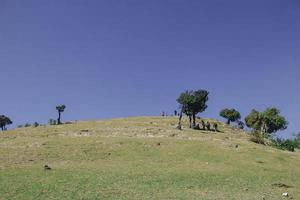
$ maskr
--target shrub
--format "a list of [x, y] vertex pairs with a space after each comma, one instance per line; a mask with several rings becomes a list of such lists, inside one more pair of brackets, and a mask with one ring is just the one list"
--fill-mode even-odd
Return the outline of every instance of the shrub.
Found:
[[294, 141], [295, 141], [296, 148], [300, 148], [300, 132], [296, 134], [296, 137]]
[[32, 125], [29, 123], [27, 123], [23, 126], [26, 127], [30, 127]]
[[34, 122], [33, 125], [33, 127], [38, 127], [39, 125], [39, 123], [38, 122]]
[[265, 140], [263, 136], [258, 132], [252, 132], [251, 134], [250, 141], [254, 142], [258, 144], [265, 144]]
[[289, 151], [294, 152], [295, 150], [296, 145], [294, 141], [289, 140], [285, 140], [284, 142], [280, 144], [281, 148]]
[[293, 152], [295, 151], [295, 148], [297, 148], [297, 142], [295, 140], [291, 140], [287, 139], [288, 140], [284, 140], [277, 138], [279, 139], [273, 140], [273, 145], [274, 147], [279, 149], [286, 150]]
[[53, 119], [49, 119], [48, 124], [51, 125], [56, 125], [57, 124], [56, 120]]

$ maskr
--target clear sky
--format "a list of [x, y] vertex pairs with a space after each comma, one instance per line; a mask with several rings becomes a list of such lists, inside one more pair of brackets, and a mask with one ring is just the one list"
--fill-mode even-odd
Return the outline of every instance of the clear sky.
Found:
[[87, 0], [34, 0], [0, 0], [0, 62], [2, 90], [0, 101], [0, 113], [11, 117], [15, 125], [34, 122], [47, 123], [48, 119], [58, 117], [54, 106], [65, 103], [67, 107], [62, 120], [81, 120], [131, 116], [158, 115], [163, 111], [171, 113], [178, 107], [176, 99], [180, 93], [188, 89], [205, 89], [210, 92], [207, 110], [199, 116], [221, 119], [218, 112], [223, 108], [230, 107], [238, 109], [244, 117], [254, 108], [262, 110], [269, 106], [277, 106], [289, 122], [289, 129], [283, 134], [289, 134], [300, 131], [300, 0], [170, 0]]

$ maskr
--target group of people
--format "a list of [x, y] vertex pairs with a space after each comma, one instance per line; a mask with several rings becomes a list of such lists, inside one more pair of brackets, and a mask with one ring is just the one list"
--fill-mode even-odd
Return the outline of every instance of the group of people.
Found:
[[[200, 130], [205, 130], [218, 132], [219, 131], [218, 128], [218, 124], [215, 122], [211, 124], [209, 121], [204, 122], [206, 121], [202, 120], [201, 121], [201, 126], [203, 127], [200, 127], [200, 124], [197, 124], [197, 125], [193, 127], [193, 129]], [[176, 111], [178, 110], [174, 110], [174, 116], [179, 116], [180, 114]], [[161, 116], [168, 116], [168, 114], [167, 113], [163, 111], [161, 114]]]
[[218, 125], [215, 121], [212, 125], [213, 126], [213, 130], [211, 127], [211, 123], [209, 121], [205, 122], [206, 121], [202, 120], [201, 121], [202, 128], [201, 129], [199, 124], [195, 125], [197, 126], [193, 128], [195, 129], [204, 130], [212, 131], [216, 131], [217, 133], [218, 129]]

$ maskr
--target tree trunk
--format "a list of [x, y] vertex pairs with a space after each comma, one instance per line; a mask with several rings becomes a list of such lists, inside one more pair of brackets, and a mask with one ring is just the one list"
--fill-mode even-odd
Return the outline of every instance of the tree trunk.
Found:
[[179, 116], [179, 120], [178, 125], [179, 126], [181, 127], [182, 115], [183, 114], [182, 109]]
[[4, 131], [4, 126], [1, 126], [1, 130]]
[[196, 125], [196, 116], [197, 115], [193, 114], [193, 127], [197, 126]]
[[227, 119], [227, 125], [230, 125], [230, 119]]
[[261, 134], [264, 138], [265, 137], [266, 129], [266, 125], [264, 122], [261, 127]]
[[189, 125], [191, 129], [192, 127], [192, 118], [190, 114], [189, 116]]
[[61, 124], [61, 112], [59, 110], [58, 114], [59, 114], [57, 122], [58, 125]]
[[181, 126], [182, 122], [181, 124], [182, 118], [182, 113], [183, 115], [182, 109], [179, 116], [179, 119], [177, 129], [182, 130], [182, 124]]

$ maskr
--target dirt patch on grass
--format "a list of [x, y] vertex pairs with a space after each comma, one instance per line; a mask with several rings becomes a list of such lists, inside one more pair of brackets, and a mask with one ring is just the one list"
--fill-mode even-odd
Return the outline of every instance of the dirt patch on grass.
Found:
[[291, 188], [294, 186], [290, 186], [282, 183], [276, 183], [272, 184], [273, 187], [286, 188]]

